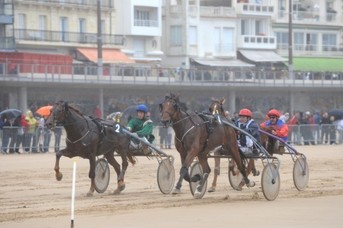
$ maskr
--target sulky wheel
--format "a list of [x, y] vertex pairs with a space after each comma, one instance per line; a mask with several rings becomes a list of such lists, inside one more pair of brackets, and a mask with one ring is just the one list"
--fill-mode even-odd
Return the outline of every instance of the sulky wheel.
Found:
[[262, 174], [261, 180], [262, 190], [264, 196], [267, 200], [271, 201], [275, 200], [279, 193], [280, 187], [280, 176], [277, 168], [275, 164], [269, 163], [267, 163], [264, 167]]
[[304, 157], [298, 157], [294, 163], [293, 170], [293, 181], [296, 188], [300, 191], [304, 190], [307, 186], [309, 179], [309, 169], [307, 161], [308, 160]]
[[[236, 163], [233, 169], [234, 170], [230, 170], [230, 166], [229, 169], [228, 178], [229, 178], [229, 182], [231, 186], [234, 190], [240, 191], [242, 189], [239, 186], [243, 180], [243, 176], [239, 170], [238, 169]], [[229, 164], [230, 165], [230, 161]]]
[[109, 184], [110, 178], [110, 172], [108, 163], [106, 159], [102, 158], [96, 161], [95, 168], [95, 177], [94, 179], [95, 189], [98, 193], [102, 193], [105, 192]]
[[[199, 162], [197, 161], [191, 165], [190, 172], [190, 176], [191, 180], [195, 175], [198, 175], [203, 176], [203, 171], [201, 166]], [[194, 197], [194, 194], [198, 185], [200, 181], [195, 181], [197, 182], [190, 182], [190, 187], [191, 193]], [[198, 197], [198, 198], [202, 198], [204, 195], [206, 191], [207, 187], [207, 179], [206, 179], [202, 189], [201, 193]]]
[[163, 194], [168, 194], [172, 191], [175, 179], [175, 171], [173, 163], [173, 159], [167, 158], [165, 159], [163, 159], [159, 164], [159, 166], [157, 172], [157, 180], [158, 186], [160, 190]]

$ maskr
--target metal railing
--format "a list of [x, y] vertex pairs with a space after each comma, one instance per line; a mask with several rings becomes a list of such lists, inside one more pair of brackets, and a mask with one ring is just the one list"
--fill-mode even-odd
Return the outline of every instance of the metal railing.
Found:
[[[0, 131], [1, 153], [14, 153], [17, 151], [21, 153], [50, 152], [55, 152], [66, 147], [66, 134], [63, 127], [57, 127], [57, 131], [52, 131], [45, 128], [37, 127], [33, 133], [24, 132], [21, 127], [5, 127]], [[298, 145], [341, 144], [343, 143], [343, 132], [338, 130], [334, 124], [327, 124], [325, 125], [289, 125], [289, 138], [288, 142], [291, 144]], [[156, 140], [152, 143], [157, 147], [165, 147], [167, 144], [167, 150], [170, 142], [171, 148], [175, 148], [174, 141], [174, 131], [171, 129], [170, 135], [165, 138], [167, 141], [161, 140], [162, 132], [161, 134], [162, 126], [154, 126], [153, 133]], [[169, 141], [171, 137], [171, 142]]]
[[129, 64], [116, 64], [103, 66], [102, 75], [98, 75], [98, 67], [93, 64], [53, 65], [45, 64], [35, 64], [15, 63], [15, 61], [4, 60], [0, 62], [0, 81], [19, 82], [42, 82], [81, 83], [112, 84], [145, 84], [158, 85], [163, 84], [174, 85], [227, 86], [227, 85], [240, 86], [264, 87], [268, 86], [293, 87], [316, 87], [339, 88], [343, 87], [343, 72], [305, 72], [297, 71], [293, 73], [293, 78], [289, 78], [289, 73], [285, 70], [270, 70], [246, 68], [236, 68], [236, 70], [228, 68], [217, 69], [205, 68], [192, 69], [172, 68], [164, 68], [147, 65]]

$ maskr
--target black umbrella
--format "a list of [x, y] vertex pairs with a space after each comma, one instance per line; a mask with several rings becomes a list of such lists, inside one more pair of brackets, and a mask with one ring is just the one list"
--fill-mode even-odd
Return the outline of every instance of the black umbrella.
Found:
[[343, 119], [343, 110], [330, 110], [332, 111], [328, 112], [329, 117], [332, 116], [334, 116], [335, 120], [338, 120]]
[[22, 115], [22, 111], [21, 111], [17, 109], [7, 109], [0, 112], [0, 118], [4, 120], [5, 119], [15, 119]]

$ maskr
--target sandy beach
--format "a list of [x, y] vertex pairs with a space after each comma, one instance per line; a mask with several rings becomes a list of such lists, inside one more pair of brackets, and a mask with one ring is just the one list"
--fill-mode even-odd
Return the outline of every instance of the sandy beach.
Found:
[[[243, 191], [234, 191], [229, 184], [227, 172], [228, 161], [224, 158], [221, 163], [221, 174], [218, 179], [217, 191], [213, 193], [206, 193], [202, 199], [193, 199], [189, 189], [188, 183], [184, 182], [181, 195], [161, 194], [156, 180], [158, 164], [156, 158], [137, 157], [138, 162], [135, 166], [130, 165], [125, 178], [126, 188], [119, 196], [111, 194], [116, 187], [115, 173], [111, 168], [111, 176], [110, 185], [104, 194], [95, 193], [93, 197], [85, 197], [90, 185], [88, 176], [89, 160], [61, 158], [61, 170], [64, 176], [61, 182], [56, 181], [53, 168], [55, 160], [54, 153], [38, 154], [0, 155], [0, 224], [1, 228], [32, 227], [70, 227], [71, 219], [71, 196], [73, 160], [77, 165], [75, 203], [75, 227], [207, 227], [249, 226], [260, 227], [327, 227], [342, 227], [343, 219], [343, 145], [318, 145], [316, 146], [299, 146], [295, 148], [307, 157], [310, 170], [310, 177], [308, 187], [303, 191], [298, 191], [293, 185], [293, 161], [289, 155], [278, 156], [281, 163], [279, 172], [281, 185], [278, 197], [273, 201], [268, 201], [264, 198], [261, 187], [261, 177], [251, 177], [256, 183], [255, 187], [249, 189], [244, 186]], [[175, 174], [177, 179], [180, 166], [180, 159], [176, 150], [165, 150], [165, 153], [175, 156]], [[262, 171], [263, 167], [261, 162], [257, 161], [257, 167]], [[212, 172], [209, 178], [208, 187], [212, 179]], [[213, 168], [213, 159], [208, 159]]]

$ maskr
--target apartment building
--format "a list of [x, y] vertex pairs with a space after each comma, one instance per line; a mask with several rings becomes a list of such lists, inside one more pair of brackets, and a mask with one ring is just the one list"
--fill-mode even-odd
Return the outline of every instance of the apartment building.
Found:
[[[328, 0], [324, 1], [312, 0], [280, 0], [276, 1], [266, 0], [239, 0], [233, 1], [211, 0], [192, 0], [186, 1], [166, 0], [164, 7], [163, 49], [165, 53], [164, 60], [165, 64], [183, 66], [189, 68], [194, 59], [200, 58], [203, 65], [211, 66], [211, 61], [216, 63], [220, 60], [223, 66], [234, 67], [228, 62], [239, 60], [257, 67], [274, 69], [279, 66], [288, 66], [289, 44], [289, 4], [292, 3], [293, 52], [295, 59], [296, 70], [306, 70], [306, 60], [310, 64], [313, 57], [317, 57], [315, 65], [328, 65], [327, 57], [333, 58], [334, 66], [341, 65], [336, 62], [341, 62], [343, 54], [342, 31], [343, 27], [342, 18], [342, 0]], [[335, 71], [341, 71], [338, 66]], [[308, 57], [300, 59], [296, 57]]]
[[0, 4], [5, 6], [0, 13], [0, 36], [2, 40], [6, 38], [6, 45], [2, 45], [2, 51], [8, 51], [70, 55], [76, 63], [97, 63], [98, 49], [102, 50], [102, 60], [104, 64], [127, 63], [133, 63], [143, 61], [160, 61], [160, 57], [163, 53], [160, 49], [161, 25], [161, 4], [159, 0], [143, 1], [133, 0], [128, 1], [118, 0], [114, 1], [110, 0], [61, 0], [57, 1], [45, 0], [1, 0]]

